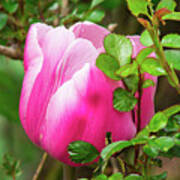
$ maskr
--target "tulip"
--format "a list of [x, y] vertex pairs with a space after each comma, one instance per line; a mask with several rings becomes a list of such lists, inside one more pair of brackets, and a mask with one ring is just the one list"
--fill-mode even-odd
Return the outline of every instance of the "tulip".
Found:
[[[107, 132], [111, 132], [113, 141], [132, 139], [136, 133], [136, 126], [132, 119], [131, 112], [119, 112], [113, 108], [112, 99], [114, 89], [122, 83], [114, 81], [105, 76], [95, 65], [96, 59], [100, 53], [104, 52], [103, 43], [103, 39], [109, 32], [104, 28], [89, 22], [84, 22], [73, 25], [69, 30], [64, 27], [53, 28], [44, 24], [38, 23], [30, 26], [25, 45], [24, 58], [24, 65], [25, 75], [21, 94], [20, 105], [20, 116], [21, 122], [27, 134], [31, 141], [43, 149], [55, 158], [71, 166], [76, 166], [78, 165], [70, 160], [67, 151], [68, 144], [73, 141], [80, 140], [88, 142], [95, 146], [100, 152], [105, 145], [105, 137]], [[154, 89], [147, 88], [143, 96], [142, 105], [145, 106], [141, 117], [145, 117], [145, 122], [143, 126], [147, 124], [153, 113], [153, 104]], [[135, 51], [140, 51], [136, 49], [136, 44], [133, 44]], [[146, 99], [150, 100], [149, 106]], [[133, 51], [133, 54], [138, 53]]]

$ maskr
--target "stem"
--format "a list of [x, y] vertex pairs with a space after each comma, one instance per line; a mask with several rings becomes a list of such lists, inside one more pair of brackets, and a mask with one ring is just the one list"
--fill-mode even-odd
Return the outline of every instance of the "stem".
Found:
[[135, 111], [134, 108], [131, 112], [131, 116], [133, 120], [134, 125], [136, 123], [135, 120]]
[[110, 161], [112, 166], [113, 172], [114, 175], [116, 173], [119, 172], [119, 170], [116, 159], [113, 157], [111, 157]]
[[19, 0], [19, 4], [21, 12], [21, 14], [24, 14], [24, 0]]
[[16, 180], [16, 177], [14, 172], [12, 175], [12, 179], [15, 180]]
[[62, 3], [61, 14], [63, 17], [67, 15], [69, 10], [68, 8], [69, 0], [62, 0]]
[[23, 59], [23, 53], [21, 53], [21, 50], [16, 48], [3, 46], [4, 45], [0, 45], [0, 54], [4, 55], [8, 57], [17, 60], [15, 59], [19, 60]]
[[48, 153], [44, 152], [40, 162], [37, 169], [36, 170], [36, 171], [32, 179], [33, 180], [37, 180], [44, 165], [47, 158], [47, 154]]
[[174, 86], [176, 89], [179, 95], [180, 93], [180, 85], [178, 81], [178, 78], [175, 72], [172, 70], [167, 62], [164, 52], [163, 47], [160, 41], [159, 35], [158, 34], [158, 30], [154, 24], [153, 22], [153, 29], [152, 27], [147, 29], [148, 30], [150, 34], [154, 44], [155, 50], [156, 53], [159, 58], [159, 61], [161, 65], [165, 70], [170, 80], [173, 82]]
[[148, 164], [149, 163], [148, 156], [146, 154], [145, 156], [144, 169], [144, 176], [146, 180], [148, 180], [149, 179], [148, 174], [148, 167], [149, 169]]
[[38, 5], [38, 6], [40, 18], [42, 21], [43, 22], [45, 22], [45, 17], [44, 19], [43, 12], [41, 6], [41, 2], [39, 0]]
[[75, 178], [75, 173], [74, 168], [73, 168], [69, 166], [64, 164], [63, 167], [63, 180], [74, 180]]
[[141, 106], [142, 92], [142, 87], [143, 79], [141, 74], [140, 73], [140, 67], [138, 71], [139, 71], [139, 76], [138, 91], [138, 101], [137, 116], [138, 121], [137, 126], [137, 134], [141, 129]]
[[[142, 75], [140, 71], [140, 67], [138, 67], [139, 78], [138, 89], [138, 97], [137, 112], [137, 134], [141, 129], [141, 107], [142, 91], [142, 87], [143, 79]], [[137, 165], [137, 161], [139, 156], [140, 148], [139, 144], [138, 146], [137, 144], [135, 147], [135, 155], [134, 162], [135, 166]]]
[[124, 161], [120, 158], [118, 156], [117, 160], [118, 160], [121, 167], [122, 172], [125, 177], [126, 174], [126, 165]]

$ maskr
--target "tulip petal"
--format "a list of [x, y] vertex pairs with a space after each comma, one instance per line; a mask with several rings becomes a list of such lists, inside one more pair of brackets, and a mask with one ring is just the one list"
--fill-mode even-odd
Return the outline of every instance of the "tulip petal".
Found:
[[[31, 26], [28, 32], [28, 34], [26, 40], [26, 42], [24, 52], [24, 63], [25, 71], [29, 66], [29, 64], [40, 63], [42, 63], [42, 52], [41, 48], [44, 40], [44, 36], [46, 36], [46, 33], [52, 29], [53, 28], [49, 26], [41, 23], [37, 23], [32, 25]], [[34, 61], [38, 61], [39, 62], [34, 62]]]
[[76, 166], [74, 165], [78, 165], [70, 161], [68, 157], [67, 148], [69, 143], [76, 140], [82, 140], [88, 142], [92, 144], [100, 151], [105, 145], [105, 140], [106, 132], [111, 131], [112, 133], [113, 140], [129, 139], [133, 137], [136, 130], [131, 118], [130, 113], [120, 113], [114, 110], [112, 106], [112, 90], [106, 78], [102, 72], [94, 66], [87, 64], [84, 67], [73, 75], [72, 79], [64, 83], [56, 92], [52, 97], [47, 108], [46, 119], [47, 132], [45, 132], [41, 138], [43, 148], [47, 150], [52, 156], [67, 164]]
[[24, 123], [24, 122], [26, 118], [26, 113], [28, 101], [32, 88], [36, 78], [40, 71], [42, 66], [43, 60], [43, 56], [42, 49], [41, 49], [44, 39], [43, 40], [44, 37], [47, 33], [49, 31], [52, 29], [51, 27], [44, 24], [38, 23], [36, 24], [31, 25], [30, 29], [29, 29], [25, 45], [24, 56], [24, 61], [25, 75], [23, 83], [23, 87], [21, 92], [20, 107], [20, 118], [25, 129], [26, 129], [26, 123]]
[[57, 81], [59, 85], [61, 85], [65, 82], [69, 80], [70, 80], [74, 73], [83, 67], [85, 63], [89, 63], [95, 65], [96, 59], [98, 55], [98, 52], [91, 42], [85, 39], [78, 38], [69, 46], [64, 55], [61, 62], [59, 64], [57, 69], [57, 73], [59, 78]]
[[94, 24], [90, 22], [79, 22], [81, 23], [77, 23], [70, 28], [71, 31], [73, 31], [77, 39], [78, 38], [83, 38], [88, 40], [91, 41], [96, 48], [97, 49], [99, 49], [99, 52], [103, 52], [104, 51], [103, 44], [105, 36], [107, 36], [110, 32], [106, 29], [98, 25]]
[[[35, 67], [33, 66], [26, 72], [23, 87], [27, 92], [28, 86], [33, 86], [29, 92], [28, 96], [25, 99], [23, 95], [28, 92], [23, 93], [22, 91], [21, 106], [22, 107], [25, 102], [27, 109], [20, 107], [21, 120], [23, 121], [25, 120], [26, 127], [25, 128], [27, 133], [31, 138], [35, 142], [38, 144], [40, 139], [36, 140], [37, 135], [41, 134], [41, 129], [44, 130], [42, 125], [44, 120], [44, 116], [49, 99], [53, 91], [55, 81], [56, 77], [55, 72], [57, 65], [61, 60], [67, 47], [74, 41], [74, 34], [63, 27], [58, 27], [60, 28], [55, 28], [51, 30], [46, 33], [41, 46], [41, 50], [43, 54], [43, 62], [41, 66]], [[36, 73], [35, 77], [33, 73], [37, 71], [40, 73]], [[32, 52], [28, 51], [27, 54], [34, 53]], [[27, 84], [31, 82], [31, 85]], [[33, 81], [31, 80], [33, 76]], [[33, 61], [34, 59], [30, 60]], [[28, 41], [27, 44], [28, 47]]]

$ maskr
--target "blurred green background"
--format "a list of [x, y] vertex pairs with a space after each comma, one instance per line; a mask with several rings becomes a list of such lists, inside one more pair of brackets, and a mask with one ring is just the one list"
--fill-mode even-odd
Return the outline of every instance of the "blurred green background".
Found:
[[[140, 34], [143, 29], [142, 27], [130, 13], [128, 10], [125, 0], [106, 0], [95, 8], [89, 10], [91, 0], [73, 0], [65, 1], [67, 4], [64, 8], [64, 0], [0, 0], [0, 45], [10, 47], [14, 47], [23, 54], [24, 43], [27, 31], [31, 23], [42, 22], [55, 26], [64, 25], [68, 27], [75, 22], [87, 20], [100, 24], [107, 27], [111, 24], [117, 24], [115, 32], [127, 35], [132, 34]], [[8, 153], [21, 162], [22, 174], [16, 179], [23, 180], [30, 180], [32, 177], [43, 153], [39, 148], [32, 144], [25, 134], [20, 122], [18, 114], [18, 107], [23, 77], [24, 73], [22, 60], [12, 60], [0, 54], [0, 179], [5, 180], [12, 179], [12, 177], [7, 177], [2, 167], [3, 156]], [[159, 82], [156, 98], [156, 110], [162, 109], [172, 104], [179, 102], [177, 94], [168, 84], [165, 79], [161, 78]], [[52, 180], [61, 179], [62, 175], [62, 165], [58, 162], [49, 157], [40, 176], [42, 180], [50, 179]], [[180, 168], [180, 162], [179, 160], [168, 162], [170, 161], [165, 159], [165, 166], [173, 180], [180, 179], [179, 172], [175, 167]], [[180, 33], [180, 26], [178, 22], [168, 22], [166, 26], [162, 27], [162, 35], [169, 33]], [[180, 2], [177, 0], [177, 10], [180, 11]], [[154, 0], [155, 5], [160, 0]], [[162, 171], [160, 168], [156, 171]]]

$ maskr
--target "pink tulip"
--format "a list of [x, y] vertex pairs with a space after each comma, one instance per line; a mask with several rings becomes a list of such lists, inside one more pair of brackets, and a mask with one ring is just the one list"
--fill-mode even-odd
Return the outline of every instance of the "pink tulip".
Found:
[[[67, 151], [68, 144], [76, 140], [82, 140], [91, 143], [100, 151], [105, 145], [105, 137], [107, 132], [112, 132], [112, 141], [124, 140], [132, 138], [136, 132], [136, 127], [132, 120], [131, 113], [118, 112], [113, 108], [112, 101], [113, 90], [120, 83], [109, 79], [95, 66], [96, 59], [100, 53], [104, 51], [103, 44], [103, 39], [109, 32], [105, 29], [97, 25], [87, 22], [82, 23], [77, 23], [68, 30], [64, 27], [53, 28], [44, 24], [37, 23], [31, 26], [26, 41], [24, 57], [24, 62], [25, 74], [20, 102], [20, 118], [23, 126], [27, 134], [32, 141], [46, 151], [55, 158], [65, 163], [74, 166], [78, 166], [69, 159]], [[143, 95], [143, 99], [150, 99], [150, 104], [142, 102], [145, 107], [141, 117], [145, 117], [145, 122], [142, 126], [146, 125], [152, 115], [154, 90], [148, 88]]]

